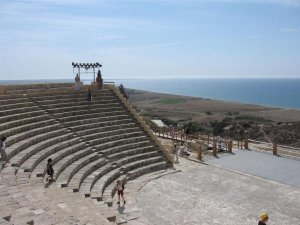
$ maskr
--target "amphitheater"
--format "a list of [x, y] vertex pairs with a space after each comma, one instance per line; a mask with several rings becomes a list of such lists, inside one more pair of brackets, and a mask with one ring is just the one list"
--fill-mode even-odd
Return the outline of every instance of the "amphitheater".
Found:
[[[75, 91], [72, 83], [42, 84], [1, 86], [0, 135], [7, 137], [6, 150], [10, 160], [10, 164], [2, 164], [0, 180], [0, 224], [104, 224], [130, 224], [134, 225], [149, 224], [255, 224], [261, 207], [253, 206], [257, 202], [268, 206], [268, 211], [273, 213], [273, 224], [300, 224], [300, 195], [299, 188], [271, 181], [266, 183], [264, 179], [244, 175], [220, 168], [218, 165], [209, 166], [182, 159], [180, 165], [173, 165], [173, 158], [165, 149], [157, 138], [113, 84], [105, 84], [101, 91], [92, 86], [93, 102], [87, 101], [87, 86], [82, 86], [81, 91]], [[115, 184], [120, 179], [128, 180], [125, 191], [126, 205], [116, 205]], [[52, 158], [55, 172], [55, 182], [45, 182], [47, 158]], [[252, 197], [245, 194], [251, 189]], [[189, 208], [183, 212], [181, 208]], [[197, 182], [189, 184], [191, 180]], [[190, 190], [194, 194], [188, 194]], [[247, 206], [243, 205], [247, 201]]]

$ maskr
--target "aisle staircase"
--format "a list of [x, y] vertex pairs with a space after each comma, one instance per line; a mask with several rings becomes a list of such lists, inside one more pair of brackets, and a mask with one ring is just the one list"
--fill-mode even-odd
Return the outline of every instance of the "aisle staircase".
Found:
[[[52, 158], [56, 181], [51, 187], [54, 194], [57, 188], [67, 189], [63, 193], [73, 192], [74, 203], [85, 198], [92, 198], [91, 204], [103, 213], [104, 223], [94, 223], [91, 218], [90, 224], [105, 224], [111, 221], [118, 222], [114, 213], [107, 207], [112, 205], [115, 192], [115, 184], [118, 179], [132, 180], [144, 174], [159, 170], [165, 170], [172, 165], [172, 159], [164, 150], [159, 142], [127, 102], [113, 85], [105, 85], [103, 90], [92, 89], [93, 98], [92, 102], [87, 101], [87, 87], [75, 92], [72, 84], [45, 84], [43, 85], [31, 85], [9, 86], [5, 87], [5, 94], [0, 95], [0, 136], [7, 136], [6, 149], [10, 162], [1, 172], [3, 178], [0, 184], [3, 190], [14, 188], [18, 189], [22, 197], [27, 198], [31, 186], [41, 191], [44, 187], [41, 183], [46, 174], [46, 162], [48, 158]], [[9, 217], [18, 219], [24, 217], [9, 210], [3, 217], [1, 208], [1, 218], [12, 221]], [[81, 221], [75, 208], [71, 213], [80, 223], [85, 224], [86, 219]], [[39, 220], [41, 216], [28, 211], [32, 217], [28, 222]], [[4, 195], [3, 200], [12, 199], [9, 195]], [[60, 218], [57, 213], [51, 217]], [[93, 206], [84, 203], [88, 208]], [[54, 200], [58, 198], [53, 194]], [[27, 189], [23, 189], [24, 184]], [[28, 200], [28, 205], [32, 204]]]

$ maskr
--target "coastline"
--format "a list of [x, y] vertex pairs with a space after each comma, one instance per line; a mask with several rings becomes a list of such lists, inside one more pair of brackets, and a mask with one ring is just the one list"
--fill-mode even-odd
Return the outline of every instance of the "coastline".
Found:
[[[275, 122], [295, 122], [300, 121], [300, 110], [298, 109], [283, 107], [277, 107], [262, 105], [230, 101], [219, 100], [172, 94], [148, 91], [136, 89], [127, 88], [126, 91], [129, 95], [129, 99], [142, 114], [157, 117], [168, 117], [175, 120], [184, 120], [190, 118], [199, 122], [205, 122], [215, 120], [219, 120], [226, 117], [226, 114], [235, 113], [239, 115], [246, 115], [258, 117], [261, 117], [267, 120], [271, 120]], [[212, 115], [207, 115], [209, 111]], [[162, 102], [167, 100], [170, 102]], [[198, 116], [194, 114], [199, 114]]]

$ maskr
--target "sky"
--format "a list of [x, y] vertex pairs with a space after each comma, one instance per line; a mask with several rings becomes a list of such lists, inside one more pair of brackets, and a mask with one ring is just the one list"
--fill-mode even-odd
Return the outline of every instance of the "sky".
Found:
[[[216, 78], [223, 77], [227, 78], [268, 77], [300, 78], [300, 0], [38, 0], [0, 0], [0, 80], [47, 79], [61, 79], [74, 78], [72, 62], [92, 63], [97, 62], [103, 65], [101, 69], [104, 79], [159, 78]], [[92, 79], [92, 73], [81, 73], [81, 79]]]

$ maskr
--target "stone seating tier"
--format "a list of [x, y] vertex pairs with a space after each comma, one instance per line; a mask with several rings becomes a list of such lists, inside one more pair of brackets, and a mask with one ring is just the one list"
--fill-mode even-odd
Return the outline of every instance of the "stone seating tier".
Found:
[[[0, 133], [1, 136], [12, 137], [12, 138], [17, 136], [21, 134], [23, 132], [27, 132], [34, 129], [38, 128], [45, 127], [55, 124], [55, 120], [53, 119], [49, 119], [45, 121], [43, 121], [35, 122], [21, 126], [8, 129], [1, 132]], [[7, 141], [8, 144], [10, 141], [10, 137]], [[11, 142], [14, 143], [16, 142], [12, 140]], [[9, 144], [8, 145], [9, 147]]]
[[97, 123], [110, 121], [114, 120], [127, 119], [132, 119], [132, 116], [125, 113], [122, 114], [113, 116], [109, 116], [98, 118], [92, 118], [94, 117], [87, 118], [77, 121], [64, 122], [64, 125], [68, 127], [74, 127], [82, 125]]
[[[55, 158], [56, 155], [59, 155], [59, 152], [64, 152], [68, 149], [66, 148], [71, 148], [75, 151], [79, 151], [81, 149], [86, 147], [86, 143], [80, 142], [79, 138], [72, 138], [74, 139], [69, 139], [63, 142], [57, 143], [46, 148], [38, 152], [23, 163], [22, 168], [25, 172], [32, 172], [38, 164], [45, 162], [49, 158]], [[42, 164], [45, 165], [44, 163]]]
[[[92, 151], [92, 149], [88, 147], [85, 143], [80, 142], [76, 144], [65, 148], [59, 148], [56, 152], [56, 149], [52, 151], [48, 152], [46, 152], [47, 156], [47, 158], [52, 158], [53, 162], [56, 171], [59, 170], [59, 166], [56, 165], [55, 164], [61, 163], [64, 158], [68, 156], [77, 152], [81, 152]], [[44, 160], [39, 162], [32, 165], [32, 169], [31, 176], [34, 177], [44, 177], [46, 173], [46, 168], [47, 162], [48, 161]], [[41, 157], [46, 159], [45, 154], [41, 156]]]
[[[46, 133], [42, 133], [33, 137], [27, 139], [16, 143], [8, 148], [7, 149], [7, 154], [10, 159], [12, 157], [23, 150], [41, 142], [46, 141], [50, 138], [54, 138], [56, 137], [64, 134], [68, 132], [67, 131], [63, 129], [61, 129], [54, 131], [50, 131]], [[43, 147], [47, 147], [49, 146], [45, 146]]]
[[111, 116], [120, 115], [124, 114], [124, 110], [120, 110], [118, 107], [116, 110], [104, 111], [105, 112], [95, 113], [89, 113], [81, 115], [77, 115], [65, 117], [61, 117], [59, 118], [55, 117], [61, 122], [64, 123], [64, 122], [81, 121], [84, 119], [95, 118], [101, 118], [105, 119], [107, 116]]
[[80, 135], [80, 132], [84, 133], [83, 134], [87, 133], [87, 134], [91, 133], [88, 131], [95, 129], [96, 129], [103, 126], [111, 126], [126, 123], [136, 123], [133, 118], [126, 118], [124, 119], [119, 119], [103, 121], [91, 123], [84, 124], [80, 124], [76, 126], [68, 126], [68, 128], [74, 131]]
[[18, 153], [18, 154], [13, 157], [11, 157], [11, 162], [12, 166], [20, 167], [23, 162], [36, 153], [42, 150], [43, 149], [53, 145], [60, 142], [70, 139], [73, 135], [69, 133], [65, 134], [67, 132], [64, 130], [60, 130], [56, 132], [52, 132], [49, 134], [47, 139], [43, 141], [41, 141], [33, 145], [28, 146], [27, 148], [19, 152]]
[[111, 89], [98, 90], [92, 89], [93, 97], [92, 103], [87, 101], [87, 88], [77, 92], [73, 90], [73, 84], [63, 84], [56, 86], [48, 86], [42, 90], [40, 85], [30, 85], [25, 88], [17, 87], [6, 89], [6, 95], [0, 96], [0, 101], [4, 106], [0, 113], [1, 129], [0, 134], [4, 134], [9, 137], [7, 141], [7, 152], [14, 169], [18, 182], [37, 184], [42, 181], [38, 177], [44, 177], [46, 173], [47, 158], [51, 158], [55, 172], [56, 183], [55, 187], [66, 187], [74, 192], [79, 192], [81, 196], [94, 198], [98, 200], [106, 199], [101, 205], [101, 211], [113, 217], [112, 212], [103, 207], [113, 197], [115, 182], [121, 177], [126, 176], [132, 179], [146, 173], [156, 170], [164, 170], [167, 166], [166, 157], [156, 144], [142, 127], [135, 117], [129, 111], [128, 107], [122, 98], [117, 96]]
[[39, 115], [37, 116], [23, 119], [15, 120], [8, 122], [0, 124], [0, 129], [3, 130], [9, 129], [14, 127], [21, 126], [27, 124], [44, 120], [49, 119], [49, 116], [47, 115]]
[[11, 115], [14, 114], [23, 113], [27, 112], [36, 111], [40, 109], [36, 106], [32, 106], [30, 107], [26, 107], [13, 109], [7, 110], [1, 110], [0, 113], [0, 117], [5, 116]]
[[9, 122], [15, 120], [19, 118], [28, 118], [37, 116], [45, 114], [44, 110], [41, 110], [37, 109], [36, 111], [32, 111], [23, 113], [16, 114], [12, 114], [1, 117], [0, 118], [0, 123]]
[[58, 130], [62, 128], [62, 125], [60, 124], [55, 123], [55, 121], [53, 120], [46, 120], [48, 121], [43, 121], [40, 123], [38, 124], [42, 125], [37, 128], [29, 129], [23, 132], [18, 133], [15, 135], [13, 135], [9, 136], [9, 140], [7, 141], [7, 145], [10, 146], [11, 146], [16, 143], [21, 141], [32, 137], [38, 135], [42, 133], [46, 133], [50, 131]]

